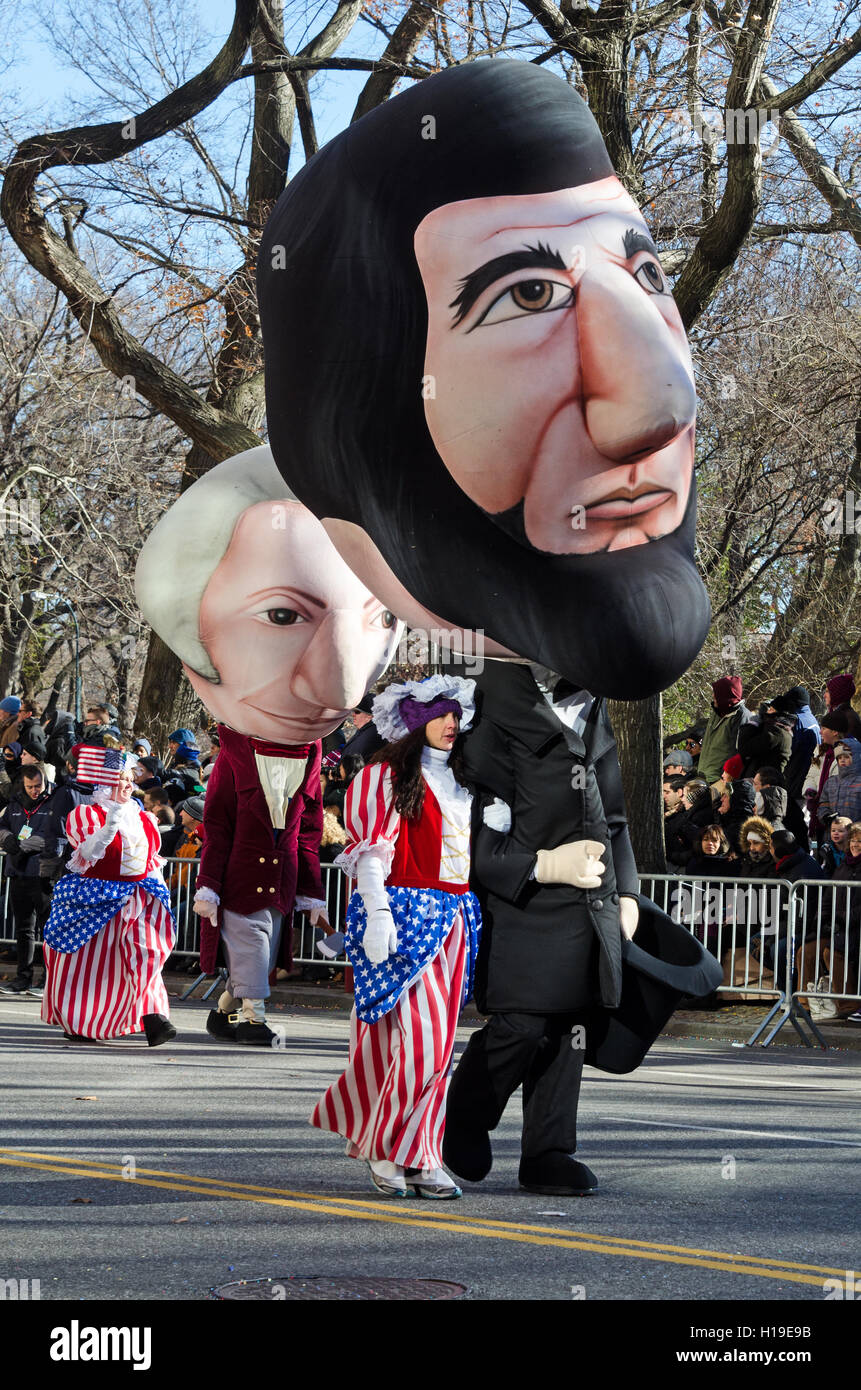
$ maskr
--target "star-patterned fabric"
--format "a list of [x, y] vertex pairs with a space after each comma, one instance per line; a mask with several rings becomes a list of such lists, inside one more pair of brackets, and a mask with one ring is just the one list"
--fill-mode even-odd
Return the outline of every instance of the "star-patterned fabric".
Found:
[[54, 890], [50, 915], [44, 931], [44, 942], [55, 951], [69, 953], [77, 951], [95, 936], [117, 913], [128, 898], [139, 889], [159, 900], [173, 921], [169, 894], [165, 883], [159, 878], [150, 876], [141, 880], [88, 878], [75, 874], [67, 874], [60, 879]]
[[374, 1023], [393, 1009], [402, 993], [437, 956], [459, 912], [463, 914], [467, 959], [461, 1008], [467, 1003], [472, 993], [474, 970], [480, 932], [480, 908], [473, 893], [456, 894], [434, 889], [419, 889], [389, 886], [386, 890], [398, 937], [398, 950], [380, 965], [371, 964], [361, 946], [367, 920], [365, 906], [358, 891], [352, 895], [346, 915], [346, 951], [353, 970], [356, 1014], [363, 1023]]

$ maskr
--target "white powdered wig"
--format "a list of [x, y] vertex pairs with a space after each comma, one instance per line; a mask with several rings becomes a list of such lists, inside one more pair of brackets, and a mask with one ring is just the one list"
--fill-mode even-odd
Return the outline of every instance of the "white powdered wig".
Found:
[[278, 472], [268, 445], [245, 451], [220, 463], [189, 487], [173, 504], [151, 532], [138, 557], [135, 575], [136, 598], [142, 615], [171, 650], [191, 669], [214, 683], [221, 681], [199, 636], [200, 607], [207, 585], [227, 550], [240, 517], [250, 507], [262, 501], [298, 501]]

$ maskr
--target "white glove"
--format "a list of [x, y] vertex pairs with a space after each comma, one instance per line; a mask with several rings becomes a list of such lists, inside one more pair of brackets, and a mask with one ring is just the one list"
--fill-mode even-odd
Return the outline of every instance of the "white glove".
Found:
[[109, 826], [116, 827], [117, 823], [121, 819], [123, 808], [123, 803], [115, 802], [112, 801], [107, 808], [107, 815], [105, 829]]
[[621, 896], [620, 901], [621, 928], [624, 937], [629, 940], [633, 938], [638, 925], [639, 915], [639, 905], [635, 898], [625, 896]]
[[322, 928], [330, 928], [330, 924], [328, 919], [327, 910], [322, 907], [316, 907], [311, 909], [309, 915], [312, 928], [319, 926]]
[[216, 896], [204, 896], [205, 889], [196, 893], [193, 904], [193, 909], [196, 914], [209, 920], [214, 924], [217, 922], [219, 902]]
[[554, 849], [538, 851], [534, 874], [537, 881], [543, 884], [568, 884], [581, 888], [596, 888], [601, 886], [601, 879], [606, 870], [606, 865], [600, 861], [605, 847], [602, 843], [589, 840], [579, 840], [564, 844]]
[[396, 927], [389, 908], [378, 908], [369, 917], [362, 941], [364, 953], [372, 964], [380, 964], [397, 951], [398, 943]]
[[483, 824], [493, 830], [505, 834], [510, 832], [512, 822], [511, 809], [501, 798], [494, 798], [491, 804], [485, 807], [482, 814]]

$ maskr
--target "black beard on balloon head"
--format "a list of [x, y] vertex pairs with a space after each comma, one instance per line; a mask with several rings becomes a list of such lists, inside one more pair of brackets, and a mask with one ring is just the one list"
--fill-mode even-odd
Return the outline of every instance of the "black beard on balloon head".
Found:
[[693, 480], [684, 520], [673, 533], [631, 549], [583, 554], [550, 554], [533, 548], [510, 511], [493, 520], [456, 485], [434, 447], [426, 422], [421, 391], [427, 332], [427, 301], [414, 250], [415, 229], [433, 209], [467, 199], [553, 192], [614, 175], [598, 127], [584, 102], [564, 81], [534, 64], [489, 60], [445, 70], [378, 107], [323, 148], [282, 193], [265, 230], [258, 266], [258, 298], [264, 340], [267, 411], [270, 440], [277, 466], [294, 492], [319, 518], [351, 521], [366, 532], [416, 602], [453, 625], [484, 629], [487, 636], [598, 694], [637, 700], [667, 687], [688, 668], [707, 636], [709, 601], [693, 562], [695, 491]]

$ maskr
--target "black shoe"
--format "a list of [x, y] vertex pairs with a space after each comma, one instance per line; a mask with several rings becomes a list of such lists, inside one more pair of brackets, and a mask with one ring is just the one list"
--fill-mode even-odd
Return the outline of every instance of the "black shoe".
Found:
[[278, 1035], [270, 1029], [266, 1023], [254, 1023], [247, 1021], [243, 1021], [235, 1026], [235, 1041], [240, 1043], [267, 1047], [271, 1048], [276, 1042]]
[[237, 1015], [229, 1015], [217, 1009], [212, 1009], [209, 1014], [206, 1023], [206, 1032], [218, 1040], [236, 1041], [237, 1024], [230, 1021]]
[[142, 1021], [145, 1034], [147, 1038], [148, 1046], [153, 1047], [159, 1046], [170, 1041], [177, 1036], [176, 1030], [168, 1019], [158, 1014], [151, 1014], [143, 1017]]
[[462, 1179], [477, 1183], [486, 1177], [492, 1166], [492, 1151], [489, 1136], [486, 1130], [470, 1126], [448, 1114], [442, 1147], [442, 1155], [445, 1166]]
[[24, 995], [30, 990], [30, 983], [19, 978], [15, 978], [9, 982], [0, 985], [0, 993], [4, 993], [18, 995]]
[[578, 1196], [587, 1194], [597, 1189], [598, 1180], [589, 1168], [575, 1159], [572, 1155], [559, 1151], [551, 1151], [537, 1157], [521, 1159], [519, 1174], [520, 1186], [525, 1190], [542, 1195]]

